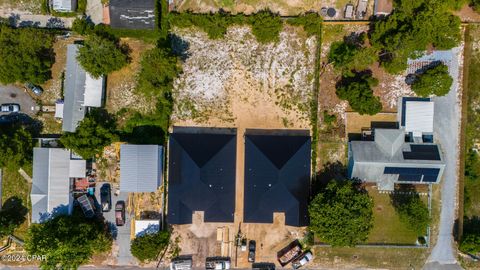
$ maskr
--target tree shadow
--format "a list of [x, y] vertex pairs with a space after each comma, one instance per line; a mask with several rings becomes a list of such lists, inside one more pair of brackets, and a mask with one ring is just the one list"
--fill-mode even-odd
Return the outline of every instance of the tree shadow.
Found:
[[327, 186], [329, 182], [333, 180], [338, 181], [342, 181], [346, 179], [346, 166], [342, 163], [338, 161], [332, 163], [327, 163], [321, 170], [316, 173], [312, 179], [311, 184], [311, 190], [312, 198], [323, 190]]
[[0, 234], [11, 234], [15, 228], [22, 224], [26, 221], [26, 217], [28, 210], [23, 204], [23, 200], [16, 196], [14, 196], [7, 199], [3, 204], [2, 209], [0, 212], [0, 224], [1, 228], [0, 230]]
[[121, 139], [129, 143], [136, 144], [148, 144], [163, 145], [165, 141], [165, 135], [166, 137], [165, 131], [162, 127], [154, 125], [143, 125], [134, 127], [133, 128], [132, 132], [122, 134]]
[[464, 235], [467, 234], [473, 234], [480, 235], [480, 217], [476, 216], [472, 216], [474, 217], [464, 217], [463, 226], [463, 231]]
[[191, 55], [188, 50], [189, 50], [190, 46], [188, 42], [178, 35], [172, 34], [170, 36], [169, 34], [170, 45], [172, 49], [172, 52], [179, 57], [183, 61], [184, 61], [190, 57]]
[[59, 18], [53, 17], [49, 19], [48, 20], [46, 24], [46, 28], [57, 29], [65, 29], [65, 25], [64, 21]]
[[415, 189], [416, 188], [412, 185], [399, 185], [399, 187], [394, 192], [390, 194], [390, 199], [392, 204], [395, 209], [398, 209], [404, 205], [410, 204], [413, 200], [416, 200], [420, 198], [419, 195]]

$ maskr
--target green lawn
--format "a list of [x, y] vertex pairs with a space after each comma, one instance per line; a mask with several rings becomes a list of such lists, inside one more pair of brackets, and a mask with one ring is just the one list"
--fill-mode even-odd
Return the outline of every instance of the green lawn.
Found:
[[421, 269], [425, 262], [428, 256], [428, 250], [425, 249], [413, 248], [342, 248], [316, 247], [314, 249], [314, 263], [318, 264], [325, 268], [346, 269], [356, 269], [361, 267], [365, 267], [369, 269], [377, 268], [380, 269]]
[[7, 6], [23, 10], [29, 11], [35, 14], [40, 14], [42, 10], [42, 3], [46, 0], [0, 0], [0, 7], [5, 6]]
[[[8, 169], [3, 170], [2, 191], [2, 202], [4, 202], [8, 199], [13, 197], [17, 197], [21, 199], [24, 206], [28, 208], [30, 216], [31, 207], [29, 195], [30, 189], [30, 185], [16, 170]], [[14, 233], [18, 237], [24, 239], [28, 228], [28, 216], [27, 221], [20, 226]], [[24, 166], [24, 170], [31, 176], [32, 169], [30, 164], [29, 166]]]
[[[418, 236], [401, 221], [392, 204], [391, 203], [389, 194], [381, 194], [375, 190], [370, 189], [369, 194], [374, 200], [374, 207], [373, 211], [374, 215], [374, 226], [369, 235], [367, 242], [372, 243], [399, 244], [415, 244]], [[425, 196], [420, 196], [426, 204], [427, 197]]]

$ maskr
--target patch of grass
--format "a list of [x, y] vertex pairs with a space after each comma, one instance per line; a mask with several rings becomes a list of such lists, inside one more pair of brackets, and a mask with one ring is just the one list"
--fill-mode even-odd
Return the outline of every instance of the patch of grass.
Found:
[[[369, 189], [369, 195], [374, 199], [374, 226], [370, 234], [367, 242], [370, 243], [395, 244], [403, 244], [414, 245], [417, 239], [417, 234], [401, 221], [399, 216], [391, 202], [390, 194], [382, 194], [375, 190]], [[425, 201], [427, 200], [426, 196], [421, 196], [421, 199]]]
[[132, 38], [141, 40], [148, 43], [153, 43], [157, 42], [160, 36], [159, 32], [155, 30], [142, 30], [120, 29], [115, 29], [109, 28], [109, 32], [110, 32], [119, 38]]
[[[2, 202], [4, 202], [8, 199], [16, 196], [21, 199], [24, 206], [28, 208], [29, 216], [31, 212], [31, 206], [29, 194], [31, 186], [16, 170], [10, 169], [3, 169], [2, 192]], [[26, 221], [15, 230], [14, 235], [24, 240], [28, 229], [28, 217]], [[22, 168], [26, 171], [28, 175], [32, 176], [32, 164], [28, 164]]]
[[428, 256], [427, 249], [405, 248], [341, 248], [319, 247], [315, 247], [314, 252], [315, 253], [314, 262], [320, 264], [324, 267], [330, 267], [340, 269], [353, 269], [354, 267], [362, 267], [388, 269], [421, 269], [425, 262]]
[[347, 33], [344, 29], [344, 25], [338, 25], [328, 24], [330, 25], [325, 25], [323, 26], [322, 37], [323, 42], [328, 43], [339, 40], [340, 39]]

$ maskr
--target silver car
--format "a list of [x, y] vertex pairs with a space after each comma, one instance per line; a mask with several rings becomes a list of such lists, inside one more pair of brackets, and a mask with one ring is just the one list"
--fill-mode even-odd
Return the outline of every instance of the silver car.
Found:
[[8, 104], [2, 104], [0, 107], [0, 111], [3, 112], [18, 112], [20, 111], [20, 107], [19, 104], [10, 103]]

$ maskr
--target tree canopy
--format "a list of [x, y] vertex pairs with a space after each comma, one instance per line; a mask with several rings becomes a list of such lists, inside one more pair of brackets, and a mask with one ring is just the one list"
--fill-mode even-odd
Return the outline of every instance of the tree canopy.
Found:
[[119, 41], [111, 35], [102, 35], [98, 33], [94, 33], [89, 35], [85, 41], [83, 46], [80, 47], [77, 58], [84, 69], [94, 77], [99, 77], [120, 69], [130, 62], [128, 48], [126, 45], [121, 45]]
[[427, 97], [433, 95], [439, 96], [443, 96], [447, 94], [450, 90], [453, 80], [448, 71], [448, 67], [443, 64], [439, 64], [429, 68], [424, 72], [420, 74], [412, 84], [412, 90], [418, 95], [423, 97]]
[[266, 43], [275, 42], [279, 40], [279, 34], [283, 28], [283, 23], [279, 15], [275, 14], [268, 10], [264, 10], [255, 14], [248, 18], [250, 24], [252, 28], [252, 33], [260, 43]]
[[341, 81], [337, 83], [336, 89], [336, 93], [339, 98], [343, 100], [347, 100], [351, 108], [361, 114], [367, 114], [372, 115], [376, 114], [382, 110], [382, 105], [379, 98], [374, 95], [372, 88], [378, 84], [378, 80], [372, 77], [371, 73], [357, 73], [352, 75], [348, 74], [345, 74]]
[[461, 37], [460, 26], [460, 19], [451, 13], [450, 9], [455, 5], [455, 1], [429, 0], [412, 1], [408, 0], [397, 0], [394, 12], [385, 19], [376, 21], [373, 25], [371, 32], [371, 42], [374, 47], [381, 51], [381, 63], [389, 73], [401, 73], [407, 66], [407, 58], [416, 58], [431, 45], [437, 49], [449, 49], [456, 46], [460, 41]]
[[0, 83], [7, 84], [18, 82], [31, 82], [35, 84], [39, 84], [43, 83], [51, 78], [51, 68], [55, 59], [53, 48], [54, 37], [44, 30], [31, 28], [23, 28], [13, 29], [5, 25], [0, 23]]
[[63, 134], [60, 140], [65, 147], [74, 151], [85, 159], [91, 158], [102, 153], [104, 147], [119, 139], [116, 133], [116, 123], [114, 118], [104, 110], [94, 109], [82, 120], [74, 133], [67, 132]]
[[373, 225], [373, 201], [365, 191], [361, 189], [352, 181], [345, 181], [341, 182], [331, 181], [324, 190], [319, 193], [313, 200], [309, 206], [310, 224], [309, 229], [318, 237], [322, 240], [333, 246], [353, 246], [367, 240], [368, 235]]
[[132, 255], [142, 262], [147, 262], [155, 260], [160, 252], [166, 248], [169, 242], [170, 234], [168, 231], [162, 231], [152, 234], [146, 234], [142, 236], [136, 237], [131, 243], [131, 249]]
[[401, 221], [407, 225], [410, 229], [416, 232], [418, 236], [425, 235], [427, 228], [430, 223], [429, 211], [426, 204], [423, 202], [417, 193], [409, 194], [410, 192], [405, 194], [401, 193], [394, 193], [391, 197], [392, 204], [399, 216]]
[[2, 208], [0, 211], [0, 238], [4, 238], [3, 237], [13, 233], [16, 228], [20, 225], [26, 220], [26, 216], [28, 213], [28, 209], [23, 205], [23, 201], [19, 198], [15, 196], [10, 198], [3, 202]]
[[328, 61], [333, 64], [336, 69], [340, 70], [345, 73], [352, 71], [361, 71], [366, 69], [378, 60], [378, 50], [372, 47], [367, 47], [365, 43], [366, 43], [366, 34], [364, 33], [356, 37], [345, 37], [343, 41], [340, 41], [332, 43], [328, 56]]
[[0, 152], [0, 167], [16, 167], [21, 166], [27, 162], [31, 161], [32, 157], [33, 147], [33, 141], [31, 133], [22, 126], [17, 124], [13, 125], [5, 126], [0, 126], [0, 149], [2, 149]]
[[46, 255], [46, 260], [40, 262], [41, 269], [76, 269], [81, 265], [87, 263], [94, 254], [106, 252], [111, 249], [112, 239], [107, 226], [104, 222], [97, 220], [86, 219], [79, 209], [69, 216], [65, 215], [58, 216], [43, 223], [39, 224], [32, 224], [25, 240], [25, 248], [30, 255], [39, 254]]
[[302, 26], [304, 30], [307, 34], [309, 36], [315, 36], [313, 35], [319, 36], [321, 35], [322, 27], [322, 21], [323, 21], [322, 17], [315, 12], [309, 12], [309, 13], [296, 17], [288, 19], [287, 22], [291, 25], [298, 26]]

